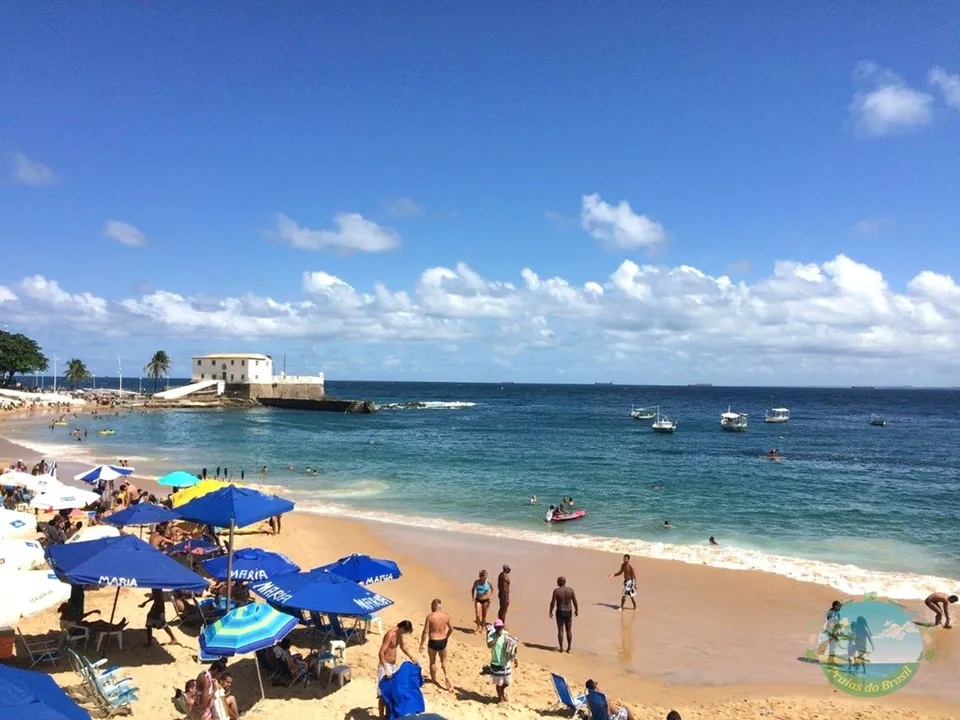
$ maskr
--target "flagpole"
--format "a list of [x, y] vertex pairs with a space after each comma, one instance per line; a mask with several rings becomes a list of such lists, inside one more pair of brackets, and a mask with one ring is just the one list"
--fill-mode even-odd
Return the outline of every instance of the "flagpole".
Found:
[[118, 361], [119, 383], [119, 397], [122, 401], [122, 370], [121, 359], [118, 354]]
[[53, 385], [53, 392], [56, 393], [57, 389], [57, 358], [54, 354], [54, 362]]

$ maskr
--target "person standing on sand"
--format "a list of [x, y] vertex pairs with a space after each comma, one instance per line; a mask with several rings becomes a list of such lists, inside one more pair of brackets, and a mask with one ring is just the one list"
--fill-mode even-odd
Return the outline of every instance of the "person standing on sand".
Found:
[[487, 614], [490, 602], [491, 590], [491, 586], [488, 580], [488, 575], [486, 570], [481, 570], [477, 580], [475, 580], [471, 588], [471, 599], [473, 600], [475, 608], [475, 616], [476, 632], [483, 630], [487, 622]]
[[498, 586], [498, 618], [505, 623], [510, 600], [510, 578], [511, 566], [508, 564], [504, 564], [497, 580]]
[[514, 665], [518, 664], [517, 655], [519, 644], [517, 640], [507, 633], [503, 622], [499, 619], [494, 622], [492, 632], [487, 635], [487, 647], [491, 650], [490, 673], [491, 681], [497, 692], [498, 702], [507, 704], [507, 689], [512, 681], [512, 669]]
[[630, 562], [630, 555], [624, 554], [623, 561], [620, 570], [616, 573], [610, 575], [611, 578], [623, 575], [623, 587], [619, 611], [624, 609], [625, 602], [628, 597], [631, 601], [634, 611], [636, 607], [635, 595], [636, 591], [636, 577], [635, 572]]
[[949, 596], [943, 592], [936, 592], [928, 596], [925, 601], [925, 605], [935, 612], [935, 617], [934, 625], [939, 627], [941, 620], [945, 618], [944, 628], [949, 629], [952, 627], [949, 613], [949, 604], [957, 603], [960, 598], [955, 594]]
[[193, 716], [199, 720], [210, 720], [213, 716], [213, 706], [215, 701], [217, 688], [216, 680], [226, 671], [227, 665], [223, 660], [217, 660], [210, 665], [208, 669], [199, 675], [196, 682], [196, 692], [193, 709]]
[[379, 715], [381, 719], [386, 718], [386, 707], [381, 696], [379, 685], [384, 678], [391, 679], [397, 667], [397, 651], [398, 647], [412, 662], [416, 662], [403, 644], [403, 637], [413, 632], [412, 623], [408, 620], [402, 620], [396, 627], [389, 630], [384, 636], [378, 656], [377, 679], [377, 692]]
[[[449, 691], [452, 687], [448, 676], [446, 662], [446, 651], [449, 639], [453, 631], [449, 615], [441, 609], [441, 599], [434, 599], [431, 604], [431, 611], [426, 617], [420, 644], [421, 655], [427, 643], [431, 680], [439, 687]], [[436, 664], [438, 656], [442, 668], [445, 680], [445, 686], [439, 686], [436, 675]]]
[[557, 588], [553, 590], [549, 611], [549, 617], [553, 618], [556, 612], [557, 635], [559, 651], [564, 653], [563, 638], [565, 632], [567, 640], [567, 653], [571, 653], [572, 639], [572, 618], [578, 615], [579, 609], [575, 591], [566, 585], [566, 577], [560, 576], [557, 580]]
[[150, 647], [153, 641], [153, 630], [162, 630], [166, 632], [170, 639], [170, 644], [174, 645], [181, 646], [167, 623], [165, 616], [165, 604], [163, 590], [159, 589], [152, 589], [150, 598], [138, 606], [140, 609], [153, 602], [147, 615], [145, 625], [147, 633], [147, 641], [146, 646]]

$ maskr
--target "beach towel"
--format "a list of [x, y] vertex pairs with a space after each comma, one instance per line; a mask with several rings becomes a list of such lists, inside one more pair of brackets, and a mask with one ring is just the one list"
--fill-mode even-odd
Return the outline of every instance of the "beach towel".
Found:
[[379, 693], [386, 707], [388, 720], [395, 720], [400, 717], [424, 712], [425, 705], [421, 687], [423, 683], [421, 668], [417, 663], [405, 662], [396, 670], [391, 678], [382, 678], [379, 682]]

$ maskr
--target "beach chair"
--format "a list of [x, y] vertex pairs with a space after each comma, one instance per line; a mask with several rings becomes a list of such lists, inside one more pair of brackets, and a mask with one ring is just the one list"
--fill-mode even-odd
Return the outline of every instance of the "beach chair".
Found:
[[58, 666], [61, 652], [66, 643], [65, 634], [61, 631], [56, 637], [50, 637], [29, 641], [17, 627], [17, 633], [23, 646], [26, 650], [31, 662], [28, 668], [32, 668], [42, 662], [51, 662], [55, 667]]
[[382, 635], [383, 633], [383, 627], [382, 620], [379, 615], [375, 613], [371, 613], [371, 614], [360, 616], [360, 620], [363, 624], [363, 631], [365, 637], [370, 632], [375, 624], [377, 627], [377, 634]]
[[66, 647], [71, 647], [76, 643], [83, 642], [83, 651], [86, 652], [90, 636], [90, 632], [89, 628], [67, 620], [61, 620], [60, 625], [65, 634], [66, 643]]
[[586, 695], [573, 696], [569, 688], [567, 681], [561, 676], [551, 672], [551, 678], [558, 700], [557, 706], [563, 706], [571, 711], [571, 717], [576, 716], [578, 712], [586, 703]]
[[202, 623], [204, 626], [212, 624], [226, 613], [226, 598], [207, 597], [196, 601], [196, 605], [201, 617]]
[[361, 645], [364, 639], [361, 629], [356, 626], [349, 628], [345, 628], [338, 615], [329, 614], [330, 629], [329, 636], [333, 639], [344, 641], [347, 645], [352, 640], [357, 640]]
[[591, 690], [586, 693], [585, 703], [590, 714], [591, 720], [610, 720], [608, 701], [604, 693], [595, 690]]

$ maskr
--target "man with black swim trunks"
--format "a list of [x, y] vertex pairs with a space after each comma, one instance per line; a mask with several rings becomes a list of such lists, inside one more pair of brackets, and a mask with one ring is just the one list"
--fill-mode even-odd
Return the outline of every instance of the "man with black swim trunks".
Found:
[[571, 653], [572, 637], [572, 618], [578, 615], [579, 609], [575, 591], [566, 585], [566, 578], [562, 576], [557, 578], [557, 588], [554, 589], [550, 604], [549, 615], [552, 619], [555, 613], [557, 626], [559, 651], [564, 653], [563, 642], [564, 631], [567, 639], [567, 653]]
[[[427, 643], [430, 666], [430, 675], [432, 680], [437, 686], [447, 690], [451, 688], [446, 666], [446, 650], [449, 638], [453, 631], [449, 615], [441, 610], [441, 599], [434, 599], [431, 604], [431, 611], [426, 617], [420, 645], [420, 652], [423, 652], [424, 644]], [[446, 684], [442, 686], [437, 682], [436, 673], [436, 662], [439, 657]]]

